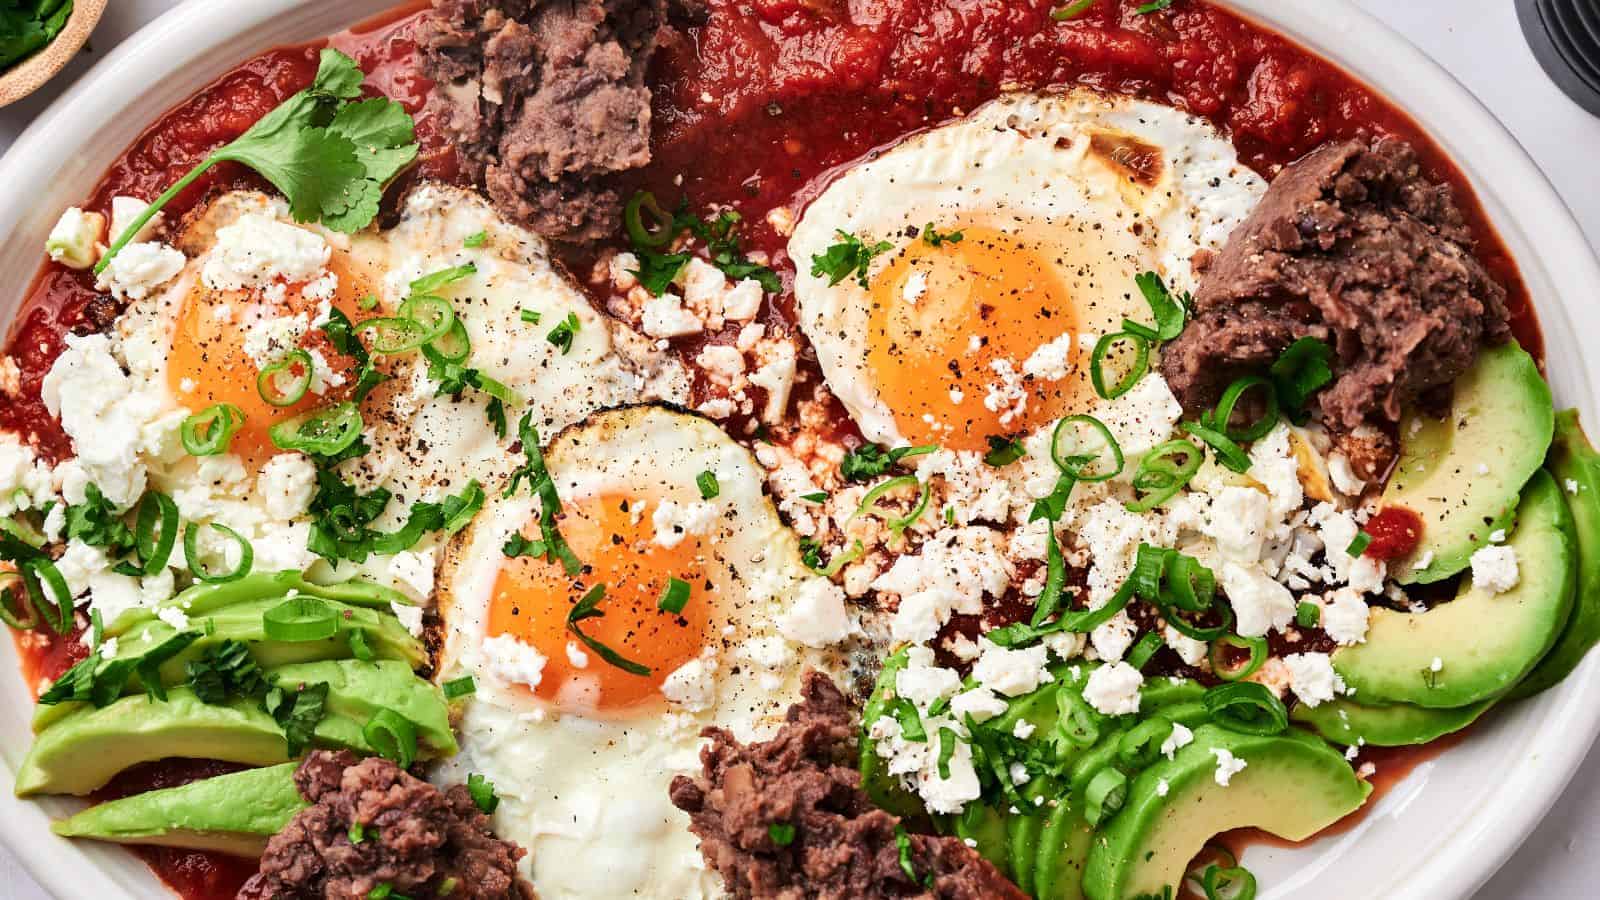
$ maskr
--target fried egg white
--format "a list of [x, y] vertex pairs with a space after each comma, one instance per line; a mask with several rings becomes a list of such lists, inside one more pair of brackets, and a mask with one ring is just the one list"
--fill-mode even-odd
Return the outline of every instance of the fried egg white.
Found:
[[[557, 436], [545, 456], [562, 503], [559, 530], [585, 568], [575, 577], [547, 558], [508, 558], [502, 548], [514, 535], [539, 538], [538, 503], [526, 489], [493, 500], [450, 553], [440, 599], [449, 628], [441, 679], [473, 675], [478, 690], [467, 702], [460, 729], [463, 752], [438, 776], [447, 782], [480, 771], [495, 783], [502, 801], [495, 815], [496, 831], [530, 849], [524, 864], [541, 898], [651, 897], [681, 899], [721, 895], [716, 877], [704, 869], [685, 815], [671, 806], [667, 791], [674, 775], [696, 770], [701, 727], [715, 723], [748, 738], [770, 734], [797, 695], [804, 667], [840, 668], [832, 653], [788, 642], [778, 628], [809, 593], [839, 590], [803, 567], [796, 539], [764, 495], [761, 470], [749, 453], [708, 420], [654, 406], [604, 412]], [[598, 616], [576, 623], [583, 632], [651, 673], [639, 676], [608, 662], [569, 629], [568, 612], [596, 585], [606, 586]], [[662, 612], [657, 604], [672, 577], [692, 586], [682, 613]], [[716, 496], [705, 499], [696, 478], [707, 471], [717, 479]], [[842, 592], [829, 609], [843, 616]]]
[[[1191, 259], [1198, 250], [1218, 248], [1265, 190], [1265, 181], [1240, 163], [1230, 142], [1205, 121], [1158, 104], [1078, 90], [1066, 93], [1005, 95], [955, 123], [915, 136], [838, 177], [805, 211], [788, 246], [799, 267], [796, 284], [800, 325], [814, 346], [826, 380], [869, 440], [892, 445], [935, 443], [954, 450], [984, 450], [988, 436], [1038, 432], [1063, 416], [1087, 410], [1096, 400], [1089, 376], [1089, 356], [1099, 336], [1121, 330], [1125, 317], [1148, 324], [1151, 310], [1134, 283], [1137, 274], [1154, 270], [1175, 292], [1193, 289]], [[864, 287], [852, 275], [836, 283], [810, 263], [840, 241], [841, 233], [888, 247], [872, 261]], [[936, 242], [923, 238], [924, 229], [960, 238]]]

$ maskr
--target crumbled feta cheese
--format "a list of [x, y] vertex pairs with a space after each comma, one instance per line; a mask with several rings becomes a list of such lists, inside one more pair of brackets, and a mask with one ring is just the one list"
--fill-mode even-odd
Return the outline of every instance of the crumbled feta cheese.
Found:
[[1100, 667], [1091, 672], [1083, 690], [1083, 697], [1094, 708], [1103, 714], [1113, 716], [1137, 713], [1140, 707], [1140, 689], [1144, 678], [1137, 669], [1123, 662], [1115, 662]]
[[0, 432], [0, 515], [9, 515], [21, 509], [39, 508], [54, 498], [53, 476], [50, 467], [38, 459], [33, 449], [8, 432]]
[[728, 321], [745, 322], [755, 318], [759, 312], [764, 293], [760, 283], [751, 279], [743, 279], [728, 289], [721, 298], [723, 315]]
[[1206, 531], [1216, 542], [1218, 550], [1225, 558], [1243, 564], [1254, 563], [1260, 559], [1265, 541], [1269, 511], [1269, 499], [1267, 495], [1251, 487], [1227, 486], [1212, 501], [1210, 521]]
[[1177, 751], [1193, 742], [1194, 736], [1193, 731], [1181, 723], [1174, 722], [1172, 731], [1164, 740], [1159, 749], [1166, 758], [1173, 759]]
[[[420, 637], [423, 633], [424, 628], [423, 623], [424, 613], [421, 607], [395, 602], [390, 602], [390, 609], [397, 619], [413, 636]], [[544, 661], [544, 657], [540, 656], [538, 665], [542, 668]], [[532, 686], [537, 686], [537, 675], [536, 680], [532, 682], [525, 682]]]
[[1347, 497], [1359, 497], [1364, 491], [1366, 486], [1364, 481], [1356, 475], [1348, 457], [1344, 453], [1336, 451], [1328, 457], [1328, 467], [1329, 475], [1335, 489]]
[[661, 693], [668, 701], [678, 704], [690, 712], [702, 712], [714, 706], [719, 682], [716, 676], [718, 664], [714, 656], [709, 652], [680, 666], [666, 677], [661, 686]]
[[1225, 787], [1230, 785], [1232, 777], [1247, 768], [1247, 762], [1234, 756], [1232, 752], [1224, 748], [1212, 748], [1211, 752], [1217, 758], [1217, 766], [1214, 777], [1216, 784]]
[[743, 354], [734, 346], [723, 344], [708, 344], [696, 355], [695, 362], [714, 383], [724, 386], [735, 386], [744, 375], [746, 368]]
[[671, 338], [701, 333], [704, 327], [700, 318], [683, 306], [682, 298], [672, 294], [662, 294], [647, 301], [644, 306], [641, 327], [646, 335], [656, 338]]
[[897, 696], [909, 700], [919, 707], [925, 709], [940, 699], [951, 697], [960, 689], [961, 676], [953, 670], [940, 667], [934, 663], [934, 655], [928, 648], [919, 646], [908, 650], [908, 664], [896, 674], [895, 691]]
[[1008, 426], [1018, 417], [1025, 413], [1029, 394], [1021, 375], [1009, 359], [999, 358], [991, 361], [990, 367], [998, 379], [988, 385], [984, 403], [986, 409], [1000, 414], [999, 421], [1002, 426]]
[[1291, 688], [1302, 703], [1311, 708], [1334, 699], [1336, 694], [1344, 692], [1346, 686], [1333, 667], [1328, 653], [1298, 653], [1285, 656], [1283, 662], [1288, 670]]
[[852, 633], [854, 627], [846, 608], [844, 590], [824, 577], [806, 578], [795, 592], [793, 600], [788, 609], [778, 616], [776, 623], [779, 632], [790, 641], [810, 647], [820, 649], [842, 641]]
[[323, 275], [331, 254], [331, 248], [321, 235], [264, 214], [248, 211], [233, 223], [216, 230], [216, 241], [203, 266], [201, 276], [207, 286], [216, 290], [243, 290], [262, 287], [280, 279], [291, 284], [311, 281]]
[[1163, 635], [1167, 646], [1173, 649], [1186, 665], [1195, 666], [1201, 663], [1208, 655], [1209, 647], [1207, 642], [1195, 639], [1181, 633], [1169, 625], [1164, 628]]
[[973, 676], [985, 687], [1009, 697], [1016, 697], [1033, 691], [1042, 683], [1052, 680], [1047, 670], [1048, 652], [1044, 646], [1036, 645], [1022, 649], [1008, 649], [983, 640], [981, 656], [973, 668]]
[[435, 580], [437, 548], [431, 546], [419, 551], [407, 550], [394, 554], [389, 563], [387, 573], [400, 589], [414, 600], [423, 601], [432, 594]]
[[1023, 364], [1023, 373], [1035, 379], [1054, 382], [1066, 378], [1074, 369], [1072, 361], [1074, 346], [1074, 335], [1065, 333], [1037, 348]]
[[678, 546], [690, 535], [704, 535], [710, 531], [717, 518], [717, 509], [709, 503], [698, 501], [682, 504], [669, 500], [664, 500], [656, 506], [652, 519], [655, 543], [669, 549]]
[[1333, 592], [1326, 597], [1322, 605], [1320, 624], [1324, 631], [1340, 645], [1348, 646], [1364, 642], [1368, 628], [1369, 608], [1360, 591], [1348, 587]]
[[1008, 707], [1007, 703], [987, 687], [980, 687], [957, 694], [951, 701], [951, 714], [963, 722], [969, 715], [976, 722], [980, 723], [1005, 713]]
[[101, 290], [107, 290], [119, 300], [141, 301], [181, 272], [186, 262], [184, 254], [169, 246], [154, 241], [127, 244], [112, 259], [98, 277], [96, 287]]
[[1119, 612], [1109, 620], [1093, 629], [1089, 637], [1090, 643], [1099, 659], [1110, 662], [1122, 659], [1134, 641], [1138, 628], [1125, 610]]
[[1231, 603], [1236, 615], [1236, 632], [1243, 637], [1263, 637], [1270, 631], [1284, 629], [1293, 620], [1296, 606], [1294, 597], [1289, 590], [1254, 566], [1245, 566], [1232, 562], [1224, 562], [1217, 573], [1221, 586]]
[[252, 541], [255, 557], [254, 567], [259, 571], [304, 571], [312, 566], [319, 558], [309, 550], [310, 526], [308, 522], [292, 523], [270, 523], [263, 526]]
[[1092, 562], [1088, 573], [1089, 607], [1096, 610], [1108, 602], [1131, 574], [1139, 545], [1146, 542], [1154, 546], [1170, 546], [1174, 536], [1169, 524], [1159, 515], [1142, 515], [1127, 511], [1123, 499], [1112, 498], [1098, 502], [1085, 512], [1077, 533], [1078, 540], [1087, 548]]
[[1517, 555], [1513, 547], [1503, 545], [1485, 546], [1473, 553], [1470, 559], [1473, 587], [1495, 594], [1510, 591], [1519, 583], [1520, 577]]
[[1157, 797], [1166, 797], [1170, 792], [1170, 785], [1167, 779], [1163, 778], [1158, 781], [1156, 788]]
[[917, 788], [930, 812], [945, 814], [959, 813], [967, 802], [978, 799], [981, 794], [981, 786], [974, 766], [971, 745], [965, 741], [957, 741], [952, 756], [946, 765], [950, 778], [941, 778], [938, 771], [936, 754], [926, 753], [921, 771], [917, 772]]
[[1497, 529], [1491, 532], [1488, 539], [1491, 544], [1497, 544], [1504, 543], [1506, 539], [1506, 531], [1503, 529]]
[[1012, 734], [1020, 740], [1026, 740], [1032, 736], [1036, 730], [1036, 726], [1031, 722], [1025, 719], [1020, 719], [1014, 724]]
[[767, 391], [767, 399], [761, 415], [762, 420], [769, 423], [781, 422], [787, 409], [797, 370], [797, 360], [795, 346], [786, 340], [770, 345], [775, 348], [768, 360], [749, 376], [750, 383]]
[[506, 685], [521, 684], [533, 689], [539, 685], [547, 658], [533, 647], [508, 634], [502, 634], [486, 639], [482, 645], [485, 661], [485, 672], [492, 679]]
[[1166, 381], [1159, 373], [1153, 372], [1147, 374], [1125, 393], [1114, 400], [1100, 404], [1096, 414], [1112, 433], [1126, 456], [1130, 456], [1143, 453], [1171, 438], [1173, 426], [1182, 418], [1183, 410]]
[[1436, 673], [1442, 671], [1443, 667], [1443, 662], [1441, 657], [1435, 657], [1431, 660], [1428, 671]]
[[589, 664], [589, 656], [582, 648], [577, 641], [568, 641], [565, 648], [565, 652], [568, 663], [574, 668], [579, 669], [587, 668]]
[[1579, 493], [1580, 487], [1579, 483], [1574, 479], [1569, 478], [1564, 481], [1565, 490], [1572, 495], [1576, 495]]
[[[111, 205], [112, 214], [108, 239], [114, 241], [121, 240], [124, 234], [148, 208], [149, 204], [139, 198], [128, 196], [114, 196]], [[164, 212], [157, 212], [129, 239], [129, 243], [148, 241], [153, 237], [164, 219]]]
[[105, 226], [105, 220], [102, 214], [84, 211], [76, 206], [65, 210], [46, 238], [45, 250], [50, 259], [72, 269], [87, 269], [96, 263], [99, 253], [98, 245]]
[[263, 467], [257, 478], [257, 493], [264, 499], [267, 513], [276, 519], [293, 520], [305, 513], [317, 487], [317, 474], [315, 465], [301, 453], [281, 453], [271, 458]]
[[[165, 401], [157, 392], [140, 389], [124, 372], [112, 352], [111, 340], [104, 334], [81, 336], [67, 335], [66, 346], [42, 381], [41, 396], [49, 412], [59, 418], [78, 455], [75, 461], [88, 483], [92, 481], [119, 510], [129, 508], [144, 494], [147, 469], [139, 457], [141, 442], [127, 437], [142, 434], [146, 426], [164, 416]], [[107, 440], [108, 435], [122, 435], [122, 440]], [[81, 502], [81, 497], [67, 497], [72, 502]]]
[[932, 640], [952, 613], [976, 614], [982, 611], [983, 596], [1000, 596], [1009, 586], [1016, 571], [1004, 553], [1004, 533], [980, 525], [943, 530], [923, 543], [918, 553], [899, 556], [886, 572], [874, 579], [872, 589], [900, 595], [899, 605], [890, 624], [894, 640], [923, 644]]
[[617, 253], [610, 258], [607, 273], [612, 283], [613, 287], [619, 291], [626, 292], [638, 284], [636, 273], [640, 270], [640, 261], [634, 253], [624, 251]]
[[156, 613], [158, 619], [180, 632], [188, 630], [190, 626], [190, 619], [181, 609], [171, 606], [166, 606], [158, 609]]

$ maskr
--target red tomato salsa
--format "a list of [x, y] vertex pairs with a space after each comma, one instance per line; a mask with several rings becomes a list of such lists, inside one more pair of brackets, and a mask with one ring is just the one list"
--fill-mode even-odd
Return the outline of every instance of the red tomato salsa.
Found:
[[[1193, 0], [1180, 0], [1167, 10], [1140, 16], [1136, 0], [1101, 0], [1068, 23], [1051, 20], [1052, 0], [708, 0], [708, 23], [667, 35], [653, 68], [656, 162], [623, 179], [624, 194], [646, 186], [664, 200], [733, 206], [744, 214], [746, 248], [765, 251], [782, 271], [786, 240], [765, 222], [767, 212], [782, 205], [797, 210], [826, 184], [831, 172], [913, 132], [959, 117], [1004, 90], [1078, 84], [1163, 102], [1212, 120], [1230, 133], [1244, 161], [1267, 177], [1328, 139], [1397, 136], [1416, 145], [1432, 178], [1453, 184], [1479, 238], [1479, 255], [1509, 290], [1516, 336], [1538, 357], [1542, 344], [1525, 287], [1459, 171], [1408, 116], [1359, 81], [1296, 45], [1221, 8]], [[457, 179], [455, 155], [424, 107], [432, 85], [417, 69], [414, 33], [422, 2], [413, 2], [386, 17], [316, 43], [273, 50], [249, 59], [155, 122], [111, 167], [87, 198], [87, 208], [107, 213], [113, 195], [154, 196], [313, 78], [319, 48], [331, 45], [355, 57], [369, 74], [369, 84], [403, 103], [417, 118], [423, 161], [406, 178]], [[39, 386], [69, 332], [92, 328], [85, 311], [95, 296], [92, 275], [47, 263], [37, 275], [5, 342], [22, 373], [22, 397], [0, 406], [0, 427], [28, 435], [48, 458], [68, 456], [71, 446], [39, 401]], [[254, 866], [218, 855], [161, 849], [140, 853], [169, 885], [189, 900], [231, 898]], [[57, 676], [85, 653], [80, 641], [22, 635], [17, 641], [30, 681]], [[124, 774], [101, 798], [192, 780], [223, 770], [193, 761], [167, 761]], [[167, 208], [174, 219], [222, 190], [263, 185], [257, 176], [232, 164], [217, 167]], [[1379, 515], [1368, 526], [1371, 554], [1402, 555], [1415, 530]], [[566, 259], [575, 272], [587, 272], [597, 256], [589, 249]], [[785, 329], [794, 298], [784, 295], [772, 319]], [[840, 410], [839, 430], [854, 431]]]

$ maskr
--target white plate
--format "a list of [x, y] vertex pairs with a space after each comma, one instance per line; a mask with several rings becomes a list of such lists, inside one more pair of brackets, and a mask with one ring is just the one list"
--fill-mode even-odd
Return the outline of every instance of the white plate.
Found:
[[[1252, 849], [1245, 861], [1259, 875], [1263, 899], [1369, 898], [1436, 900], [1467, 897], [1503, 863], [1544, 815], [1577, 768], [1600, 727], [1600, 657], [1592, 657], [1561, 686], [1534, 701], [1492, 713], [1465, 742], [1417, 770], [1348, 833], [1295, 850]], [[119, 152], [163, 112], [249, 56], [276, 45], [315, 39], [390, 8], [393, 0], [238, 0], [228, 3], [191, 0], [139, 32], [99, 63], [29, 128], [0, 163], [0, 184], [7, 185], [10, 199], [0, 202], [0, 270], [13, 276], [0, 292], [0, 322], [9, 322], [38, 260], [45, 236], [62, 208], [80, 201]], [[1465, 89], [1398, 35], [1344, 0], [1233, 0], [1233, 5], [1346, 68], [1407, 109], [1462, 167], [1518, 264], [1538, 308], [1558, 404], [1579, 406], [1588, 422], [1600, 421], [1595, 389], [1578, 336], [1600, 331], [1593, 298], [1600, 295], [1600, 265], [1558, 196], [1512, 137]], [[0, 835], [40, 883], [63, 900], [170, 896], [139, 860], [115, 847], [58, 840], [48, 832], [49, 820], [75, 808], [69, 801], [20, 802], [11, 798], [12, 775], [29, 742], [29, 709], [11, 641], [0, 641]]]

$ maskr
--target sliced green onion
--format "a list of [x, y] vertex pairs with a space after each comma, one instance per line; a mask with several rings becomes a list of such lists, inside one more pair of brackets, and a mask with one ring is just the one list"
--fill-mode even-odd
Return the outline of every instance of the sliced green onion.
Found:
[[768, 836], [777, 847], [786, 847], [792, 844], [797, 835], [797, 828], [792, 823], [773, 823], [768, 826]]
[[377, 317], [364, 320], [355, 328], [358, 334], [369, 333], [368, 343], [372, 352], [387, 355], [392, 355], [416, 350], [428, 343], [429, 328], [419, 321], [401, 316], [388, 317]]
[[417, 752], [417, 736], [415, 727], [409, 720], [389, 708], [380, 708], [364, 726], [363, 735], [370, 749], [385, 758], [395, 762], [402, 768], [409, 768], [415, 760]]
[[1101, 731], [1099, 715], [1088, 704], [1078, 691], [1064, 687], [1057, 692], [1057, 709], [1058, 713], [1057, 732], [1069, 742], [1081, 748], [1090, 747], [1100, 740]]
[[1230, 470], [1240, 473], [1247, 472], [1251, 465], [1250, 459], [1238, 444], [1221, 432], [1199, 422], [1184, 422], [1181, 427], [1211, 447], [1219, 462]]
[[949, 728], [939, 728], [939, 751], [937, 759], [937, 771], [941, 779], [948, 780], [950, 776], [949, 765], [955, 751], [957, 734]]
[[1220, 867], [1212, 864], [1202, 873], [1201, 884], [1206, 900], [1254, 900], [1257, 890], [1257, 884], [1254, 875], [1243, 867]]
[[540, 312], [528, 309], [522, 309], [519, 313], [520, 320], [525, 323], [536, 325], [540, 323], [542, 316]]
[[1174, 730], [1173, 722], [1161, 718], [1151, 718], [1140, 723], [1125, 733], [1118, 742], [1118, 757], [1125, 764], [1135, 769], [1143, 769], [1154, 763], [1161, 755], [1161, 747]]
[[1053, 528], [1046, 535], [1047, 549], [1046, 581], [1036, 603], [1035, 611], [1029, 623], [1035, 628], [1042, 627], [1058, 610], [1064, 593], [1065, 579], [1065, 565]]
[[369, 662], [373, 660], [376, 655], [366, 639], [365, 632], [359, 629], [349, 631], [348, 641], [352, 656], [360, 661]]
[[18, 567], [31, 608], [58, 634], [65, 635], [71, 633], [73, 622], [73, 598], [72, 593], [64, 577], [49, 558], [40, 556], [20, 563]]
[[1180, 614], [1180, 609], [1169, 605], [1163, 605], [1159, 607], [1161, 613], [1167, 624], [1180, 633], [1195, 640], [1204, 641], [1213, 641], [1229, 633], [1234, 625], [1235, 617], [1231, 606], [1225, 602], [1216, 605], [1222, 620], [1215, 626], [1201, 626], [1191, 623]]
[[1053, 20], [1060, 22], [1068, 21], [1077, 18], [1093, 7], [1097, 0], [1077, 0], [1065, 6], [1052, 10], [1050, 15]]
[[[1249, 442], [1262, 438], [1276, 426], [1279, 416], [1279, 408], [1276, 390], [1271, 382], [1264, 378], [1253, 376], [1236, 380], [1225, 390], [1216, 408], [1203, 419], [1205, 424], [1236, 442]], [[1264, 392], [1265, 409], [1255, 422], [1236, 429], [1231, 424], [1236, 405], [1241, 397], [1251, 389], [1259, 389]]]
[[690, 599], [691, 587], [689, 583], [676, 577], [671, 577], [666, 587], [663, 591], [658, 601], [658, 610], [674, 615], [678, 615], [682, 613]]
[[1006, 466], [1016, 462], [1026, 455], [1026, 451], [1021, 442], [1015, 439], [1001, 436], [991, 435], [986, 438], [990, 448], [983, 457], [985, 464], [997, 468]]
[[244, 413], [238, 406], [227, 403], [218, 403], [186, 418], [180, 428], [180, 438], [186, 452], [197, 457], [218, 455], [227, 451], [233, 436], [244, 423], [245, 419]]
[[1353, 558], [1361, 556], [1371, 544], [1372, 536], [1368, 533], [1360, 530], [1348, 546], [1346, 550], [1346, 554]]
[[[911, 475], [904, 475], [886, 480], [868, 491], [855, 511], [849, 518], [853, 519], [863, 514], [869, 514], [884, 520], [894, 535], [900, 535], [920, 517], [927, 507], [930, 497], [930, 486]], [[910, 512], [903, 517], [896, 517], [893, 512], [880, 506], [878, 502], [883, 496], [894, 490], [914, 486], [919, 492], [917, 501]]]
[[819, 574], [829, 578], [833, 577], [845, 566], [859, 558], [864, 552], [864, 545], [862, 541], [856, 539], [851, 548], [838, 554], [823, 567], [813, 569]]
[[1134, 566], [1129, 578], [1136, 596], [1153, 601], [1159, 600], [1163, 581], [1169, 562], [1176, 554], [1175, 550], [1141, 543], [1137, 550]]
[[43, 547], [46, 542], [45, 535], [28, 524], [13, 516], [0, 516], [0, 535], [8, 535], [36, 549]]
[[454, 308], [448, 300], [437, 295], [412, 295], [402, 305], [399, 310], [399, 316], [414, 321], [426, 331], [422, 343], [431, 343], [446, 334], [452, 327], [456, 319]]
[[261, 370], [257, 379], [258, 394], [270, 405], [281, 408], [294, 405], [305, 396], [312, 382], [314, 373], [314, 361], [308, 352], [302, 349], [296, 349], [285, 355], [283, 359]]
[[709, 470], [704, 470], [696, 478], [697, 486], [703, 499], [707, 500], [716, 498], [720, 492], [720, 485], [715, 473]]
[[[662, 210], [653, 194], [647, 191], [638, 191], [624, 207], [624, 225], [631, 242], [637, 247], [653, 249], [667, 246], [676, 236], [677, 230], [673, 216]], [[646, 213], [654, 221], [650, 225], [645, 222]]]
[[915, 705], [909, 700], [903, 697], [898, 697], [890, 705], [890, 712], [901, 728], [901, 737], [906, 741], [922, 743], [927, 741], [927, 733]]
[[1121, 473], [1125, 465], [1123, 452], [1109, 428], [1101, 420], [1089, 415], [1074, 415], [1061, 419], [1053, 432], [1051, 448], [1052, 457], [1060, 470], [1078, 481], [1091, 483], [1105, 481]]
[[186, 563], [192, 574], [200, 581], [212, 584], [226, 583], [238, 580], [249, 574], [253, 565], [253, 549], [249, 541], [232, 529], [219, 523], [211, 523], [209, 527], [215, 531], [233, 539], [239, 547], [239, 562], [233, 571], [213, 574], [200, 559], [198, 548], [199, 523], [191, 523], [185, 528], [184, 539], [184, 547]]
[[1125, 505], [1129, 512], [1145, 512], [1158, 506], [1175, 496], [1197, 473], [1204, 461], [1204, 452], [1189, 441], [1176, 439], [1157, 446], [1144, 455], [1132, 480], [1132, 487], [1142, 495], [1136, 500]]
[[1056, 622], [1062, 630], [1074, 633], [1082, 633], [1090, 631], [1113, 618], [1116, 614], [1124, 609], [1133, 596], [1132, 582], [1124, 584], [1104, 606], [1097, 610], [1079, 610], [1066, 613]]
[[522, 403], [521, 397], [504, 384], [479, 372], [476, 379], [476, 385], [479, 390], [500, 401], [505, 404], [516, 406]]
[[466, 237], [463, 242], [463, 246], [468, 249], [482, 247], [487, 241], [488, 237], [486, 231], [481, 230]]
[[1303, 628], [1312, 628], [1320, 626], [1321, 614], [1321, 608], [1315, 602], [1303, 601], [1297, 605], [1296, 614], [1296, 624]]
[[[1142, 336], [1126, 331], [1120, 331], [1100, 337], [1092, 353], [1090, 370], [1091, 380], [1098, 395], [1105, 399], [1116, 399], [1129, 391], [1149, 370], [1150, 342]], [[1134, 360], [1122, 377], [1108, 387], [1106, 383], [1105, 362], [1114, 345], [1120, 341], [1126, 341], [1133, 346]]]
[[471, 342], [462, 321], [458, 315], [444, 334], [426, 345], [445, 362], [462, 363], [470, 356]]
[[481, 774], [473, 773], [468, 776], [467, 785], [469, 793], [477, 807], [486, 815], [492, 815], [497, 808], [499, 803], [494, 784]]
[[1144, 635], [1129, 652], [1127, 659], [1128, 664], [1137, 669], [1142, 669], [1164, 645], [1163, 637], [1154, 631]]
[[[1256, 672], [1266, 660], [1268, 653], [1268, 644], [1264, 638], [1247, 638], [1232, 634], [1227, 634], [1216, 639], [1212, 644], [1210, 650], [1210, 658], [1213, 674], [1224, 681], [1232, 682], [1243, 680]], [[1244, 663], [1236, 666], [1228, 664], [1228, 655], [1230, 650], [1248, 651], [1248, 658]]]
[[1126, 799], [1128, 783], [1127, 775], [1111, 766], [1103, 769], [1091, 778], [1085, 791], [1085, 819], [1092, 826], [1098, 826], [1121, 809]]
[[1169, 8], [1176, 0], [1152, 0], [1152, 1], [1136, 8], [1135, 13], [1141, 15], [1145, 15]]
[[299, 643], [324, 640], [334, 637], [338, 632], [340, 625], [338, 613], [329, 604], [318, 598], [307, 596], [293, 597], [263, 613], [263, 632], [268, 639], [290, 643]]
[[1179, 553], [1168, 558], [1160, 600], [1162, 605], [1192, 612], [1208, 610], [1213, 604], [1216, 588], [1216, 581], [1214, 573], [1194, 557]]
[[1311, 337], [1302, 337], [1289, 346], [1271, 366], [1269, 372], [1275, 386], [1280, 403], [1287, 409], [1298, 410], [1303, 408], [1314, 393], [1333, 379], [1331, 363], [1335, 354], [1332, 348], [1324, 341]]
[[142, 570], [145, 575], [153, 575], [165, 568], [177, 541], [179, 527], [179, 511], [171, 497], [156, 491], [150, 491], [139, 502], [135, 530], [135, 543], [138, 557], [142, 562]]
[[444, 696], [447, 700], [453, 700], [472, 695], [476, 692], [475, 681], [472, 676], [465, 676], [443, 683], [442, 688]]
[[1288, 713], [1282, 702], [1266, 687], [1254, 682], [1233, 682], [1210, 688], [1204, 698], [1204, 704], [1216, 724], [1234, 731], [1256, 735], [1275, 735], [1288, 728]]
[[1156, 327], [1150, 330], [1154, 340], [1168, 341], [1177, 337], [1183, 330], [1186, 318], [1186, 309], [1184, 304], [1173, 298], [1160, 276], [1152, 270], [1136, 275], [1135, 282], [1151, 308]]
[[462, 265], [451, 267], [429, 274], [410, 283], [407, 294], [411, 296], [430, 294], [447, 285], [471, 276], [477, 272], [475, 263], [469, 261]]
[[364, 422], [356, 403], [343, 401], [273, 425], [269, 430], [269, 438], [280, 449], [304, 452], [313, 455], [332, 456], [346, 449], [359, 439]]

